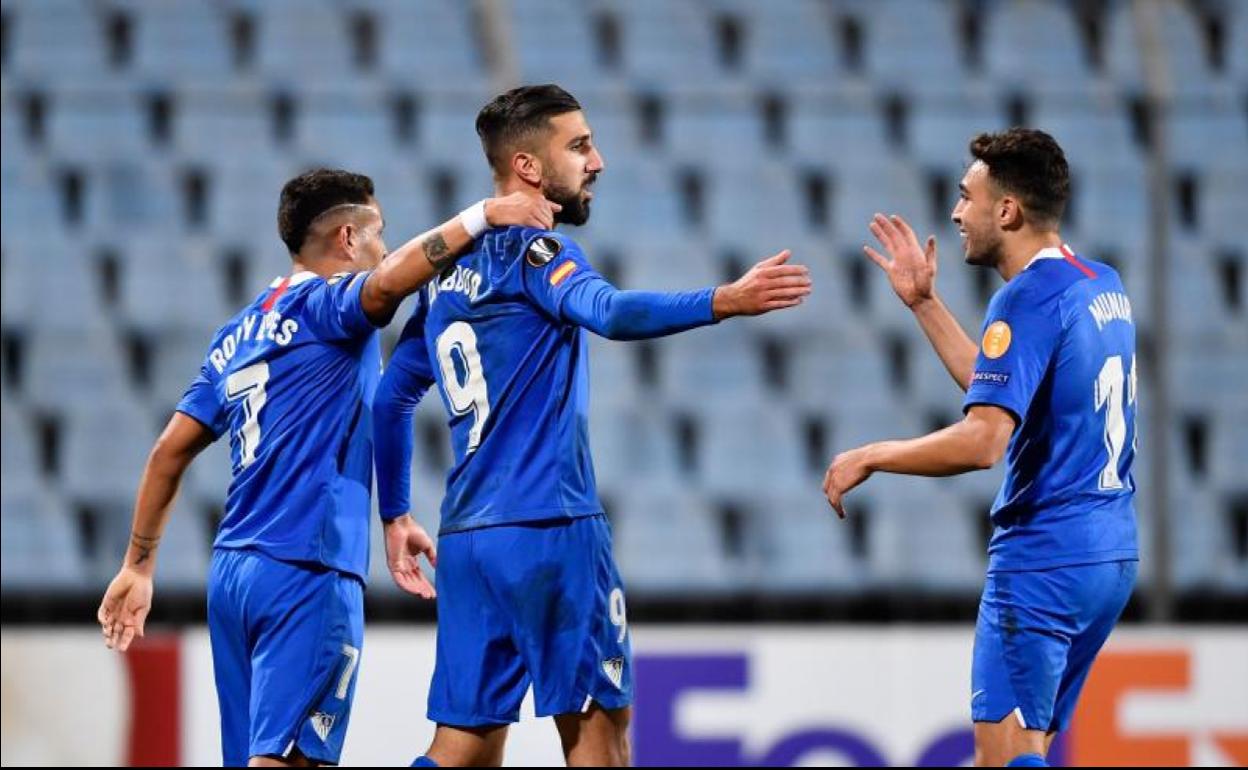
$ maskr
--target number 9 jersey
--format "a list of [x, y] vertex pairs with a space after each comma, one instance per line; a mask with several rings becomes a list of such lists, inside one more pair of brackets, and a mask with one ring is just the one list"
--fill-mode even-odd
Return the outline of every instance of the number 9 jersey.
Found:
[[360, 291], [367, 273], [339, 274], [326, 279], [306, 271], [276, 281], [215, 334], [205, 363], [176, 408], [209, 428], [217, 436], [229, 431], [233, 473], [215, 549], [254, 549], [280, 561], [314, 563], [366, 579], [372, 478], [372, 402], [381, 371], [378, 334], [360, 306]]
[[1065, 247], [1043, 249], [1027, 267], [997, 292], [990, 303], [964, 410], [981, 403], [1006, 409], [1018, 423], [1007, 452], [1006, 477], [992, 508], [994, 531], [989, 548], [989, 572], [1039, 569], [1137, 559], [1138, 553], [1133, 498], [1135, 485], [1131, 472], [1135, 454], [1137, 389], [1135, 331], [1130, 304], [1118, 274], [1107, 265], [1083, 260]]

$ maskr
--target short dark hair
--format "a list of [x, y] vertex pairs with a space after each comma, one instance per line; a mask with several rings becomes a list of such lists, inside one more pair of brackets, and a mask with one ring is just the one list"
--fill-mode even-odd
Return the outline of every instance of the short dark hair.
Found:
[[981, 133], [969, 143], [970, 155], [985, 164], [990, 178], [1002, 189], [1019, 196], [1025, 211], [1031, 215], [1037, 225], [1044, 227], [1054, 227], [1059, 223], [1070, 195], [1070, 180], [1068, 163], [1061, 147], [1052, 136], [1040, 130], [1016, 127], [997, 133]]
[[476, 120], [476, 130], [491, 167], [501, 173], [510, 159], [505, 153], [519, 141], [547, 128], [550, 117], [582, 109], [580, 103], [567, 91], [555, 84], [520, 86], [496, 97], [481, 109]]
[[282, 188], [278, 213], [278, 228], [280, 236], [292, 255], [298, 253], [304, 244], [311, 223], [325, 211], [343, 204], [366, 204], [374, 197], [374, 184], [368, 176], [343, 170], [318, 168], [303, 173], [289, 180]]

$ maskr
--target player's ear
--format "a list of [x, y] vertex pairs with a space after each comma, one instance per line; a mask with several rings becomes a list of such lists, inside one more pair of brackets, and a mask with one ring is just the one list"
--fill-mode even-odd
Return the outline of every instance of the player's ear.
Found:
[[1009, 194], [1001, 196], [997, 204], [997, 216], [998, 222], [1002, 229], [1016, 229], [1023, 224], [1023, 214], [1021, 205], [1017, 198]]
[[525, 182], [536, 186], [540, 185], [542, 178], [542, 164], [536, 154], [522, 151], [512, 154], [512, 169], [514, 174]]
[[338, 228], [336, 236], [338, 244], [341, 248], [349, 253], [353, 250], [358, 240], [358, 234], [353, 224], [344, 224]]

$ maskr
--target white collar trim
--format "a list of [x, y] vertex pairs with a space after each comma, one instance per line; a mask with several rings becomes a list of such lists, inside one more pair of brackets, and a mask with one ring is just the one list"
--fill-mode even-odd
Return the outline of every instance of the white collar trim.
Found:
[[[308, 280], [314, 279], [318, 276], [310, 271], [301, 271], [288, 277], [289, 281], [288, 286], [293, 287]], [[279, 276], [270, 283], [269, 288], [277, 288], [283, 281], [287, 279], [287, 276]]]
[[1066, 259], [1066, 252], [1074, 253], [1067, 244], [1063, 244], [1062, 247], [1047, 247], [1040, 250], [1027, 264], [1023, 269], [1027, 269], [1040, 260], [1045, 259]]

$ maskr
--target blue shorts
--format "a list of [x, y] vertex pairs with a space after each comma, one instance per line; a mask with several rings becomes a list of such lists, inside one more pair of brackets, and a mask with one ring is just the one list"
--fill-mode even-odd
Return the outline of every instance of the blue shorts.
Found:
[[1136, 579], [1137, 561], [1119, 561], [1042, 570], [989, 573], [979, 608], [972, 666], [971, 711], [975, 722], [998, 722], [1013, 712], [1024, 728], [1054, 732], [1066, 729], [1094, 659], [1109, 636], [1130, 597]]
[[428, 718], [436, 723], [462, 727], [500, 725], [518, 721], [521, 702], [531, 683], [538, 717], [586, 711], [592, 701], [609, 710], [630, 705], [633, 692], [631, 654], [622, 584], [611, 555], [611, 535], [604, 516], [490, 527], [442, 535], [436, 577], [438, 619], [436, 663], [429, 697]]
[[208, 593], [209, 628], [221, 720], [223, 759], [226, 766], [245, 766], [251, 756], [289, 756], [296, 747], [304, 756], [322, 763], [338, 764], [349, 717], [363, 635], [363, 586], [357, 578], [327, 568], [278, 561], [253, 550], [216, 549], [212, 560]]

